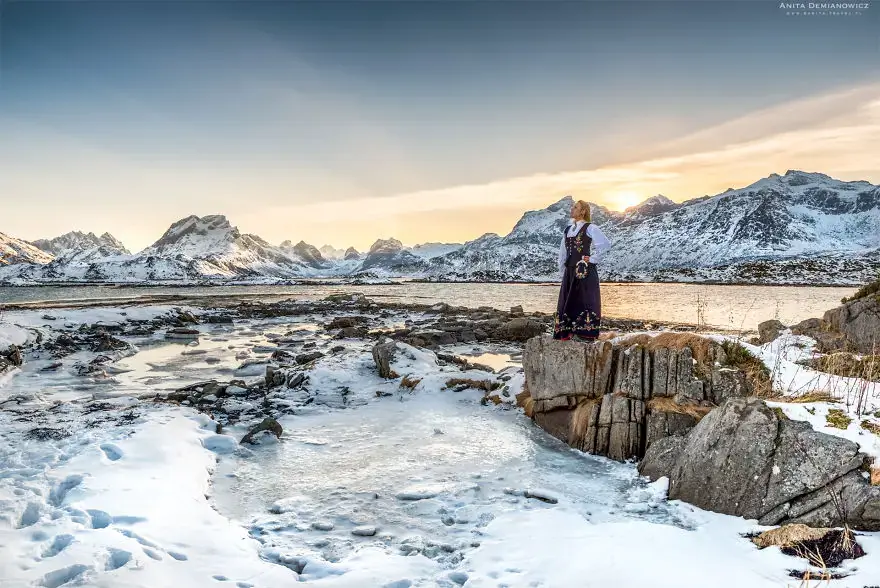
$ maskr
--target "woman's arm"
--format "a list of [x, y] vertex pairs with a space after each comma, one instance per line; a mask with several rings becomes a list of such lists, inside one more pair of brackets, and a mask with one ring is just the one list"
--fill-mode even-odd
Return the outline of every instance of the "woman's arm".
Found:
[[592, 240], [590, 259], [590, 263], [600, 263], [604, 255], [611, 247], [611, 243], [598, 226], [594, 224], [590, 224], [587, 230], [587, 234]]

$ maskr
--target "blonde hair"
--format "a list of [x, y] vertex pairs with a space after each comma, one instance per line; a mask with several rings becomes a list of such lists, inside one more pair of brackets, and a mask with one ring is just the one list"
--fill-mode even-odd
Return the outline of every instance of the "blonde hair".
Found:
[[591, 223], [591, 207], [585, 200], [579, 200], [574, 203], [572, 214], [572, 218], [576, 221], [581, 220], [587, 223]]

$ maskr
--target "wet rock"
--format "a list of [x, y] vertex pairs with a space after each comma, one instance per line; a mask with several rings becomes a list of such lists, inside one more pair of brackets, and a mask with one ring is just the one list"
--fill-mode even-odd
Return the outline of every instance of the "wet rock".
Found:
[[355, 327], [365, 324], [368, 320], [368, 318], [364, 316], [352, 316], [348, 317], [337, 317], [325, 326], [325, 329], [330, 330]]
[[360, 326], [350, 326], [339, 329], [341, 330], [335, 335], [335, 339], [354, 339], [365, 338], [370, 334], [367, 328]]
[[18, 346], [12, 344], [4, 351], [0, 351], [0, 359], [4, 360], [9, 365], [17, 367], [21, 366], [23, 363], [23, 358], [20, 350]]
[[759, 341], [762, 345], [768, 343], [778, 338], [782, 331], [786, 329], [786, 326], [778, 320], [773, 319], [762, 322], [758, 325]]
[[335, 525], [329, 521], [316, 521], [311, 524], [311, 526], [313, 529], [326, 532], [333, 530]]
[[212, 324], [234, 324], [233, 317], [225, 314], [213, 314], [205, 318], [205, 322]]
[[190, 340], [199, 338], [200, 334], [199, 330], [180, 327], [169, 329], [167, 329], [165, 337], [169, 339], [177, 339]]
[[200, 322], [191, 312], [182, 310], [178, 312], [177, 318], [181, 323], [188, 324], [197, 324]]
[[321, 358], [325, 357], [325, 354], [321, 352], [316, 351], [314, 352], [306, 353], [298, 355], [295, 358], [296, 363], [301, 365], [309, 363]]
[[274, 418], [265, 418], [263, 421], [251, 429], [242, 439], [240, 443], [243, 444], [254, 444], [257, 436], [264, 432], [271, 433], [277, 439], [282, 436], [283, 430], [280, 424]]
[[517, 305], [510, 308], [510, 313], [511, 317], [520, 317], [524, 316], [524, 311], [522, 306], [521, 305]]

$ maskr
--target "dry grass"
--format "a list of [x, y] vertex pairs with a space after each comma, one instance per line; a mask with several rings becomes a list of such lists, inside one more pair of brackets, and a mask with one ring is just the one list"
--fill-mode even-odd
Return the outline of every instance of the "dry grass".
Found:
[[670, 397], [655, 397], [648, 401], [647, 405], [648, 411], [659, 412], [664, 412], [682, 414], [686, 414], [693, 417], [698, 421], [711, 411], [713, 407], [708, 407], [696, 405], [682, 405], [678, 404]]
[[861, 428], [866, 430], [876, 435], [880, 436], [880, 424], [866, 419], [867, 420], [862, 420], [860, 424]]
[[400, 388], [414, 389], [421, 381], [421, 379], [415, 378], [410, 377], [412, 376], [407, 375], [403, 377], [400, 383]]
[[847, 429], [853, 419], [845, 413], [842, 409], [829, 409], [828, 413], [826, 416], [826, 422], [828, 426], [844, 430]]
[[838, 376], [863, 379], [869, 381], [880, 382], [880, 356], [872, 355], [860, 357], [846, 352], [840, 352], [819, 357], [810, 362], [810, 367], [826, 373]]
[[737, 341], [727, 341], [721, 344], [728, 360], [728, 365], [741, 370], [744, 374], [751, 388], [752, 395], [765, 398], [776, 396], [773, 389], [770, 372], [766, 365], [758, 358], [753, 355], [741, 344]]
[[534, 414], [534, 401], [527, 390], [524, 390], [515, 396], [517, 405], [522, 408], [527, 417], [532, 418]]
[[851, 298], [843, 298], [842, 301], [844, 303], [866, 297], [875, 294], [880, 294], [880, 277], [878, 279], [861, 287]]
[[792, 547], [804, 541], [820, 539], [826, 535], [830, 529], [818, 528], [812, 528], [802, 524], [790, 524], [764, 532], [753, 538], [752, 542], [761, 549], [772, 546], [783, 547]]
[[812, 390], [796, 396], [787, 397], [787, 396], [780, 397], [775, 401], [790, 403], [809, 403], [822, 402], [835, 403], [839, 401], [826, 391], [820, 390]]
[[446, 382], [445, 387], [450, 388], [465, 385], [470, 388], [491, 392], [501, 387], [503, 385], [499, 382], [495, 382], [488, 380], [479, 380], [464, 378], [452, 378]]
[[667, 348], [681, 350], [687, 347], [691, 349], [694, 358], [699, 363], [704, 364], [713, 362], [715, 357], [715, 350], [718, 344], [712, 340], [692, 333], [667, 332], [653, 336], [645, 334], [641, 334], [626, 338], [623, 342], [626, 347], [637, 345], [651, 351], [661, 348]]

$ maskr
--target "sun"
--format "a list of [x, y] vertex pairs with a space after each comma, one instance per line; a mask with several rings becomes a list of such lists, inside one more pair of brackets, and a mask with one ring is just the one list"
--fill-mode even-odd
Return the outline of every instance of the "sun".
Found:
[[619, 191], [610, 194], [610, 199], [617, 204], [618, 209], [621, 210], [634, 206], [640, 203], [643, 198], [638, 192], [629, 190]]

